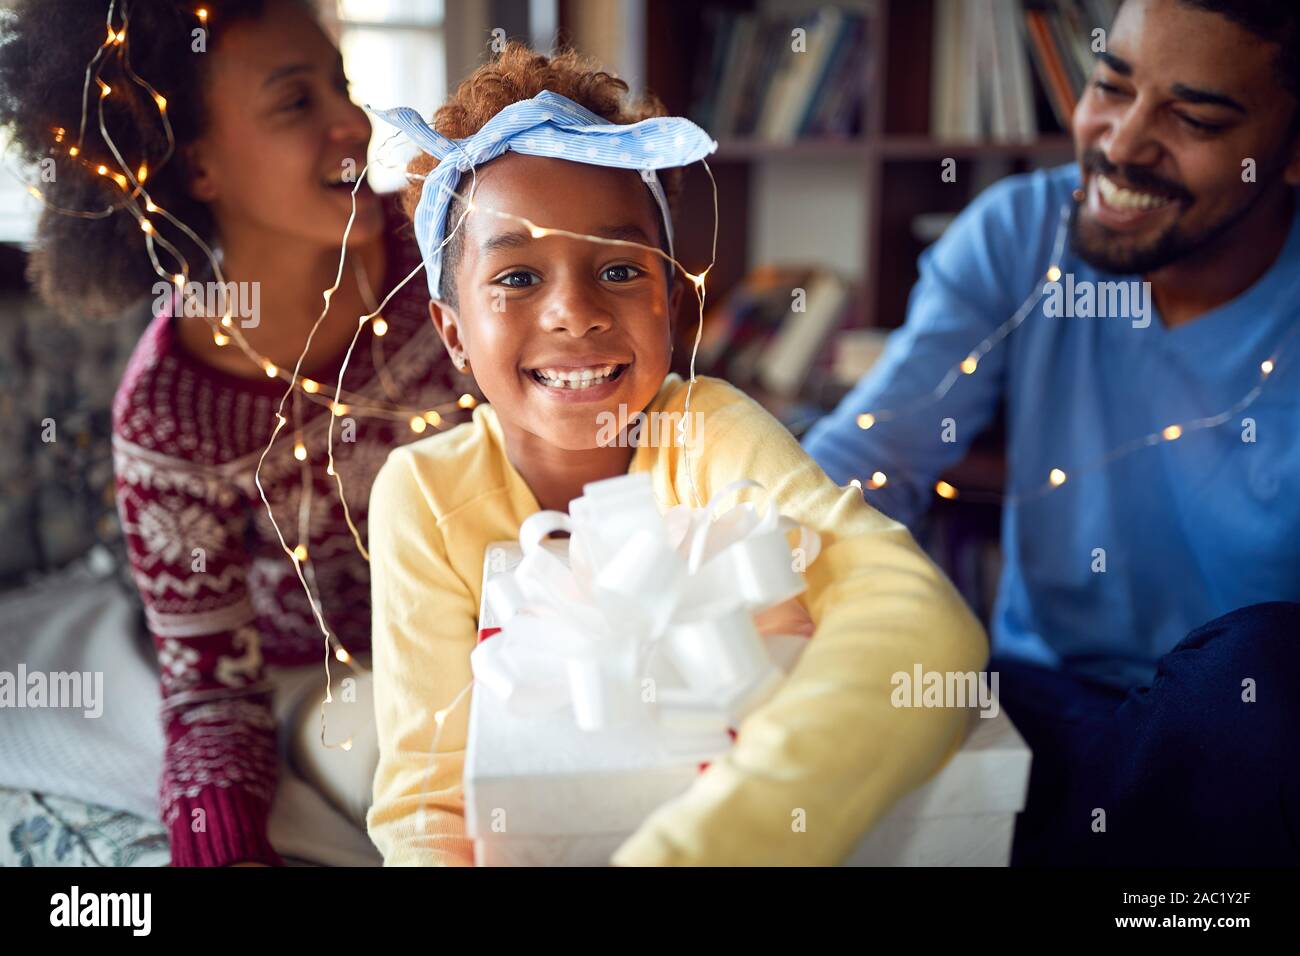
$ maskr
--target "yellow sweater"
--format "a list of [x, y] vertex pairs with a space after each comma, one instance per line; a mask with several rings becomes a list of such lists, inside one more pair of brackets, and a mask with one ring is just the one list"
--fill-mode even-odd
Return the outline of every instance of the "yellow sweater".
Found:
[[[615, 853], [614, 864], [831, 864], [840, 862], [896, 799], [931, 776], [961, 746], [969, 715], [953, 708], [895, 708], [890, 702], [896, 672], [980, 670], [988, 660], [985, 634], [956, 591], [901, 526], [864, 503], [860, 490], [835, 486], [782, 426], [752, 400], [724, 382], [702, 377], [692, 392], [692, 410], [704, 413], [700, 444], [689, 455], [700, 499], [739, 477], [753, 478], [769, 490], [781, 512], [821, 533], [822, 553], [807, 569], [803, 602], [817, 630], [779, 692], [741, 722], [736, 744], [725, 758], [714, 761], [687, 793], [656, 811]], [[487, 405], [476, 408], [471, 423], [393, 450], [370, 492], [369, 527], [373, 600], [374, 697], [380, 755], [367, 826], [387, 865], [471, 865], [473, 843], [465, 834], [461, 780], [467, 734], [469, 693], [446, 718], [436, 760], [431, 759], [435, 711], [446, 707], [471, 679], [469, 656], [476, 642], [484, 553], [489, 542], [515, 538], [523, 520], [540, 509], [532, 493], [506, 456], [499, 420]], [[680, 447], [637, 447], [629, 471], [649, 473], [662, 506], [694, 502]], [[670, 374], [647, 412], [683, 412], [687, 384]]]

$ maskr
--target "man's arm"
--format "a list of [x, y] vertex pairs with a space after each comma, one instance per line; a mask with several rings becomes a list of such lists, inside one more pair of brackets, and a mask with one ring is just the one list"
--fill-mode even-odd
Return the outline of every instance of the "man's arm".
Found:
[[[981, 358], [973, 375], [958, 371], [943, 397], [935, 401], [934, 392], [974, 349], [1015, 313], [1029, 291], [1024, 264], [1027, 248], [1037, 244], [1042, 223], [1029, 235], [1025, 225], [1033, 204], [1016, 207], [1026, 188], [1015, 194], [1006, 180], [979, 196], [920, 258], [920, 277], [911, 294], [906, 324], [892, 334], [880, 360], [833, 412], [817, 424], [804, 440], [805, 449], [839, 485], [858, 477], [865, 486], [876, 471], [885, 473], [885, 486], [867, 491], [868, 500], [881, 511], [913, 528], [929, 507], [937, 477], [964, 456], [971, 441], [993, 417], [1004, 391], [1006, 362], [1013, 342], [1002, 342]], [[857, 419], [866, 412], [878, 418], [869, 429], [861, 428]]]

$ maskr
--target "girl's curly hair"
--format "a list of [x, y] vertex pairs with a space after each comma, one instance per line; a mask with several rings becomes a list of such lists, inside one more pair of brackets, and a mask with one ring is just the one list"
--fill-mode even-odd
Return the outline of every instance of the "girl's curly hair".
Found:
[[[77, 159], [67, 153], [78, 137], [86, 66], [105, 39], [108, 0], [16, 0], [11, 9], [0, 11], [0, 125], [9, 125], [17, 151], [30, 163], [53, 158], [53, 181], [38, 184], [48, 203], [61, 208], [89, 211], [120, 207], [106, 218], [84, 218], [43, 210], [27, 274], [41, 297], [66, 315], [110, 316], [147, 294], [158, 277], [146, 253], [138, 222], [122, 208], [125, 195], [109, 177], [95, 174], [97, 163], [119, 168], [97, 127], [98, 88], [91, 82], [85, 136]], [[206, 125], [204, 89], [208, 59], [223, 29], [238, 21], [259, 18], [269, 0], [212, 0], [204, 4], [210, 12], [206, 27], [195, 15], [194, 4], [163, 0], [129, 0], [126, 43], [104, 50], [102, 77], [113, 93], [102, 101], [106, 128], [124, 159], [134, 167], [149, 164], [148, 190], [155, 203], [188, 225], [211, 246], [217, 237], [209, 207], [189, 195], [185, 148], [201, 135]], [[118, 55], [129, 57], [130, 67], [164, 97], [177, 144], [174, 156], [160, 167], [168, 145], [159, 111], [149, 92], [132, 81]], [[158, 223], [166, 239], [183, 252], [195, 276], [203, 272], [207, 259], [194, 242], [167, 224]], [[204, 28], [207, 53], [195, 51], [192, 30]], [[55, 145], [55, 130], [65, 129], [63, 143]], [[159, 252], [165, 268], [171, 260]]]
[[[432, 125], [438, 133], [457, 140], [477, 133], [503, 108], [547, 90], [565, 96], [613, 123], [629, 124], [653, 117], [669, 115], [659, 98], [647, 93], [638, 101], [629, 102], [627, 82], [601, 69], [596, 61], [568, 48], [548, 57], [531, 50], [525, 43], [509, 41], [496, 59], [476, 69], [435, 113]], [[463, 251], [462, 232], [457, 230], [444, 248], [438, 297], [456, 307], [455, 273]], [[402, 190], [402, 202], [407, 215], [413, 217], [423, 186], [422, 177], [438, 165], [438, 160], [422, 151], [406, 167], [413, 178]], [[658, 171], [671, 213], [675, 211], [681, 188], [681, 169], [676, 168]], [[449, 227], [458, 220], [463, 210], [460, 200], [453, 197], [445, 220]], [[660, 222], [660, 248], [667, 252], [666, 232]], [[670, 288], [676, 271], [669, 269]]]

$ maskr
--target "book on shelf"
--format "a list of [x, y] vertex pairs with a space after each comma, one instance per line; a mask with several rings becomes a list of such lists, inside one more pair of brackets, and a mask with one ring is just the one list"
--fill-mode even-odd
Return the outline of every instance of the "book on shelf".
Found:
[[931, 74], [931, 132], [936, 139], [958, 141], [1031, 142], [1041, 132], [1034, 76], [1060, 128], [1069, 130], [1072, 114], [1094, 64], [1093, 30], [1110, 26], [1119, 0], [935, 0]]
[[706, 9], [704, 17], [708, 38], [694, 80], [693, 118], [717, 139], [757, 139], [778, 144], [813, 138], [849, 138], [860, 133], [868, 79], [868, 18], [863, 12], [826, 6], [804, 15], [740, 12], [715, 8]]
[[802, 391], [812, 369], [822, 355], [832, 334], [843, 324], [853, 289], [845, 280], [827, 269], [790, 266], [761, 266], [749, 273], [724, 299], [707, 311], [697, 362], [698, 371], [726, 379], [741, 389], [760, 389], [779, 398], [794, 398]]

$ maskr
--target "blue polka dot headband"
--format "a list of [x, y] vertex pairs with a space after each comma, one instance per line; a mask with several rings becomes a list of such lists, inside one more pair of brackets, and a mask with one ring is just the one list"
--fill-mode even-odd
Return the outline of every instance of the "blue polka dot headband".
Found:
[[564, 96], [544, 90], [531, 99], [515, 102], [504, 108], [474, 135], [457, 140], [444, 137], [427, 124], [414, 109], [403, 107], [371, 112], [405, 133], [417, 145], [440, 162], [426, 177], [414, 217], [414, 229], [425, 265], [431, 297], [437, 298], [448, 209], [462, 174], [511, 150], [519, 153], [640, 171], [662, 213], [669, 255], [673, 255], [673, 231], [667, 200], [655, 170], [689, 165], [716, 150], [717, 145], [701, 127], [682, 117], [654, 117], [632, 124], [614, 124]]

